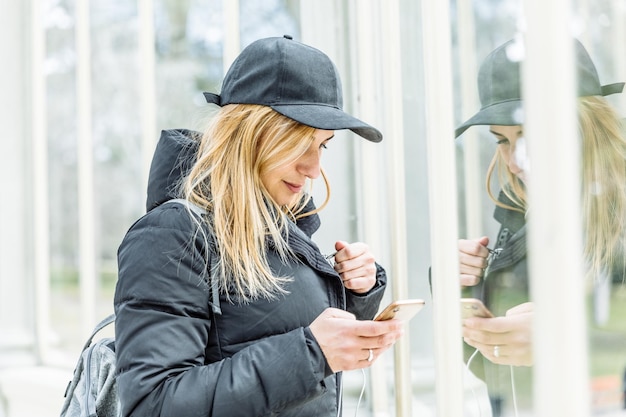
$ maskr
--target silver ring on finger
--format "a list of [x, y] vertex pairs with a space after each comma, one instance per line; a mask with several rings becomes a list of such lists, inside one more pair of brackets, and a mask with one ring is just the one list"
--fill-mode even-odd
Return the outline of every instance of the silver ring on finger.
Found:
[[367, 360], [368, 362], [372, 362], [374, 358], [374, 354], [372, 349], [369, 349], [369, 354]]
[[493, 356], [497, 358], [501, 357], [500, 356], [500, 347], [497, 345], [496, 344], [493, 348]]

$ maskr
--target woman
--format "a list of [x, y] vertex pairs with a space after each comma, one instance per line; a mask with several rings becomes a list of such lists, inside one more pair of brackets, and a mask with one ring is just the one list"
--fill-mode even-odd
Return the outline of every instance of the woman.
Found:
[[[119, 372], [117, 380], [123, 415], [144, 416], [340, 416], [340, 371], [367, 368], [402, 335], [401, 321], [373, 322], [386, 286], [386, 275], [364, 243], [336, 242], [333, 268], [311, 239], [320, 222], [306, 188], [308, 181], [323, 176], [319, 159], [338, 129], [350, 129], [374, 143], [383, 139], [379, 131], [342, 111], [341, 83], [333, 64], [324, 53], [286, 37], [262, 39], [245, 48], [225, 75], [221, 95], [204, 93], [208, 101], [222, 106], [203, 134], [182, 130], [164, 131], [151, 166], [147, 213], [132, 226], [119, 248], [119, 277], [115, 297], [117, 353]], [[185, 198], [167, 203], [170, 198]]]
[[[461, 283], [462, 287], [473, 287], [472, 295], [481, 298], [497, 318], [472, 318], [464, 321], [463, 336], [466, 343], [480, 352], [480, 356], [472, 359], [474, 372], [486, 379], [492, 397], [503, 391], [511, 392], [511, 375], [507, 374], [509, 367], [503, 368], [491, 364], [529, 367], [533, 364], [532, 343], [532, 328], [533, 306], [529, 299], [526, 235], [526, 216], [529, 209], [526, 196], [526, 177], [528, 169], [525, 147], [520, 81], [520, 62], [512, 60], [522, 48], [519, 41], [512, 40], [495, 49], [484, 61], [479, 72], [478, 83], [482, 105], [481, 110], [456, 130], [457, 137], [472, 125], [487, 125], [497, 144], [497, 149], [487, 172], [487, 192], [496, 205], [494, 217], [501, 227], [496, 241], [491, 243], [486, 235], [475, 240], [459, 240]], [[610, 276], [612, 268], [622, 262], [626, 213], [626, 141], [621, 131], [622, 126], [616, 113], [602, 96], [622, 92], [624, 83], [601, 86], [594, 64], [580, 42], [575, 41], [578, 96], [579, 131], [581, 136], [584, 255], [589, 275], [597, 279]], [[502, 186], [497, 199], [491, 191], [495, 179]], [[515, 368], [515, 375], [530, 380], [527, 370]]]

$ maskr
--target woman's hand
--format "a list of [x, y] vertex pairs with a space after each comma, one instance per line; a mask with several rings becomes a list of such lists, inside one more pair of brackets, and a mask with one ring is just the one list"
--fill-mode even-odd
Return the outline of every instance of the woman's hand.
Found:
[[345, 287], [356, 293], [362, 294], [371, 290], [376, 285], [376, 270], [375, 259], [367, 244], [359, 242], [349, 244], [343, 241], [337, 241], [335, 245], [337, 252], [334, 257], [335, 261], [334, 268], [340, 275]]
[[485, 268], [488, 266], [487, 261], [489, 254], [487, 247], [489, 241], [488, 237], [484, 236], [478, 239], [468, 240], [461, 239], [458, 241], [460, 270], [460, 282], [461, 286], [473, 286], [478, 284], [483, 276]]
[[533, 366], [532, 339], [533, 303], [528, 302], [509, 309], [504, 317], [488, 318], [470, 318], [463, 321], [463, 332], [464, 341], [478, 350], [493, 363], [504, 365]]
[[381, 354], [392, 346], [403, 335], [403, 322], [399, 320], [375, 321], [358, 321], [353, 314], [343, 310], [334, 308], [327, 308], [312, 322], [309, 328], [320, 346], [329, 366], [334, 372], [345, 371], [369, 367]]

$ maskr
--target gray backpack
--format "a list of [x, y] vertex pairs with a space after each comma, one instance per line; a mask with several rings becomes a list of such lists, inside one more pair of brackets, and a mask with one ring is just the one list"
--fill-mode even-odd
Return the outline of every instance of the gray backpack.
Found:
[[100, 330], [115, 320], [115, 315], [111, 314], [99, 323], [94, 329], [84, 346], [71, 380], [68, 385], [65, 392], [65, 398], [60, 417], [119, 417], [121, 413], [115, 378], [115, 367], [116, 363], [115, 350], [115, 342], [113, 338], [103, 338], [92, 344], [92, 340]]

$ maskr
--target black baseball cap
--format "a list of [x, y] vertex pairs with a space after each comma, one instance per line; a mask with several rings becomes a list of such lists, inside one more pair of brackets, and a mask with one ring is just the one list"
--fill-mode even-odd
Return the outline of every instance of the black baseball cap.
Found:
[[330, 130], [348, 129], [368, 140], [379, 143], [382, 139], [381, 132], [368, 124], [344, 112], [341, 81], [336, 67], [327, 55], [317, 49], [293, 40], [290, 35], [282, 37], [274, 37], [257, 40], [242, 50], [225, 75], [220, 94], [204, 92], [207, 102], [223, 106], [229, 104], [256, 104], [268, 106], [284, 116], [303, 124], [317, 129]]
[[[478, 87], [481, 104], [481, 110], [462, 124], [455, 131], [455, 137], [459, 136], [472, 125], [503, 125], [507, 126], [523, 124], [523, 111], [521, 99], [521, 87], [520, 62], [523, 58], [523, 46], [520, 40], [513, 39], [505, 43], [490, 53], [481, 65], [478, 76]], [[624, 82], [601, 86], [597, 71], [588, 53], [580, 41], [574, 39], [575, 45], [575, 57], [577, 73], [577, 93], [578, 97], [591, 96], [604, 96], [623, 92]]]

